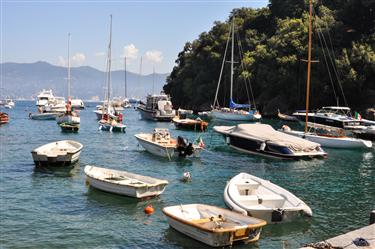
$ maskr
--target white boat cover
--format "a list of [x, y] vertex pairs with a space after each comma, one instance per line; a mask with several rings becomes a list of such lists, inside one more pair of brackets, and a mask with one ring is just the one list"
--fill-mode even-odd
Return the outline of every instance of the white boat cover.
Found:
[[217, 126], [213, 128], [220, 133], [231, 134], [246, 138], [246, 137], [270, 144], [273, 144], [282, 146], [286, 146], [296, 151], [302, 151], [307, 152], [315, 150], [320, 144], [308, 141], [307, 140], [290, 135], [277, 131], [267, 124], [240, 124], [236, 126]]

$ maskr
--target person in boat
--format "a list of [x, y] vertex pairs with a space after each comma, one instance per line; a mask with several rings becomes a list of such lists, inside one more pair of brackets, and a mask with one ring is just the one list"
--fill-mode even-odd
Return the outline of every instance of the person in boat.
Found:
[[43, 109], [42, 106], [38, 106], [38, 108], [37, 108], [39, 113], [43, 113]]
[[72, 108], [71, 101], [69, 100], [66, 105], [65, 108], [66, 106], [66, 115], [72, 115]]
[[123, 114], [121, 113], [119, 113], [118, 118], [119, 123], [122, 123], [123, 119]]

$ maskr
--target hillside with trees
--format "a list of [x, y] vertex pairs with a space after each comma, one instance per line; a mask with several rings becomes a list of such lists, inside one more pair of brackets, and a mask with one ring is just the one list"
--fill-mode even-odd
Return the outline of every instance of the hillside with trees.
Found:
[[[174, 106], [198, 110], [208, 110], [213, 103], [232, 17], [234, 16], [236, 29], [243, 52], [243, 56], [234, 55], [236, 62], [234, 72], [234, 98], [236, 102], [247, 103], [249, 94], [247, 82], [249, 81], [258, 108], [264, 115], [273, 115], [278, 108], [283, 111], [291, 111], [305, 108], [306, 80], [306, 64], [308, 40], [308, 0], [270, 0], [268, 7], [259, 9], [246, 8], [234, 9], [226, 22], [215, 22], [211, 30], [201, 33], [197, 39], [186, 43], [176, 59], [176, 65], [168, 78], [164, 90], [171, 95]], [[355, 110], [361, 110], [375, 106], [375, 0], [313, 0], [313, 41], [312, 58], [318, 62], [312, 64], [310, 105], [312, 109], [328, 105], [348, 106]], [[222, 106], [228, 106], [230, 77], [229, 66], [227, 64], [219, 93], [219, 101]]]

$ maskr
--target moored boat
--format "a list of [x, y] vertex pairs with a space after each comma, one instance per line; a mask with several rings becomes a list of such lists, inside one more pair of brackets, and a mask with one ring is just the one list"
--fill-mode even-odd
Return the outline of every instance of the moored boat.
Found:
[[172, 109], [172, 104], [170, 100], [170, 97], [162, 92], [158, 95], [148, 95], [147, 98], [146, 104], [141, 103], [137, 107], [142, 119], [144, 119], [156, 121], [171, 121], [175, 116], [176, 115], [175, 110]]
[[264, 124], [240, 124], [236, 126], [214, 126], [213, 129], [224, 136], [227, 144], [231, 147], [240, 151], [253, 154], [284, 159], [297, 159], [320, 158], [326, 157], [327, 155], [318, 143], [311, 142], [303, 139], [274, 130], [270, 125]]
[[312, 216], [312, 212], [309, 206], [300, 199], [288, 191], [268, 181], [246, 173], [240, 173], [231, 179], [227, 184], [224, 191], [224, 200], [227, 206], [229, 207], [234, 211], [274, 223], [279, 222], [288, 222], [302, 216]]
[[363, 149], [372, 147], [372, 142], [367, 140], [360, 139], [351, 137], [336, 135], [330, 135], [329, 133], [325, 134], [319, 134], [311, 132], [307, 132], [292, 130], [287, 126], [283, 124], [283, 127], [279, 130], [287, 134], [302, 138], [313, 142], [318, 143], [323, 147], [343, 149]]
[[78, 131], [80, 127], [80, 125], [78, 124], [62, 123], [60, 125], [59, 123], [60, 129], [61, 127], [62, 132], [78, 132]]
[[353, 133], [355, 137], [363, 139], [375, 141], [375, 125], [371, 126], [370, 126], [365, 129], [358, 131], [354, 131]]
[[9, 122], [9, 115], [7, 113], [1, 112], [0, 113], [0, 124], [5, 124]]
[[134, 135], [138, 141], [140, 145], [146, 149], [150, 153], [158, 156], [165, 157], [170, 159], [177, 156], [182, 157], [188, 157], [186, 156], [194, 157], [198, 157], [202, 148], [198, 145], [193, 144], [191, 143], [187, 143], [182, 137], [178, 137], [177, 140], [170, 137], [170, 133], [169, 133], [168, 129], [155, 128], [153, 133], [143, 133]]
[[84, 171], [87, 177], [87, 182], [93, 187], [107, 192], [138, 198], [143, 198], [156, 196], [160, 195], [164, 191], [168, 181], [123, 171], [116, 170], [88, 165], [86, 165]]
[[106, 120], [103, 119], [98, 122], [99, 124], [99, 130], [105, 131], [116, 132], [125, 132], [126, 128], [126, 125], [122, 124], [121, 122], [117, 122], [117, 121], [113, 119], [107, 120]]
[[167, 216], [167, 220], [170, 226], [180, 232], [194, 239], [213, 247], [232, 246], [234, 242], [254, 242], [259, 240], [262, 227], [266, 225], [265, 221], [253, 217], [249, 217], [242, 214], [225, 209], [219, 207], [201, 204], [189, 204], [187, 205], [180, 205], [165, 207], [162, 211]]
[[181, 129], [185, 129], [189, 130], [200, 131], [202, 132], [206, 130], [208, 126], [208, 123], [204, 121], [199, 118], [195, 119], [185, 118], [181, 118], [176, 116], [176, 117], [173, 118], [172, 121], [176, 127], [176, 128]]
[[43, 112], [41, 113], [29, 113], [29, 118], [35, 120], [55, 120], [57, 116], [61, 114], [62, 113], [56, 112]]
[[77, 141], [69, 140], [62, 140], [43, 145], [35, 149], [31, 152], [34, 162], [36, 166], [60, 165], [64, 166], [69, 165], [79, 160], [79, 158], [83, 145]]

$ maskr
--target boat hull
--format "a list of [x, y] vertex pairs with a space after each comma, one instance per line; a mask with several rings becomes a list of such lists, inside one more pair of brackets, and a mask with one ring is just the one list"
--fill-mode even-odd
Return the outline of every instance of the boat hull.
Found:
[[29, 114], [29, 117], [34, 120], [55, 120], [58, 115], [60, 114], [58, 113], [37, 113], [33, 114]]
[[35, 164], [37, 166], [68, 166], [78, 161], [81, 151], [79, 151], [75, 153], [68, 153], [65, 155], [53, 157], [50, 157], [45, 155], [41, 155], [35, 152], [32, 152], [32, 156]]
[[[159, 144], [151, 142], [145, 139], [144, 139], [137, 135], [135, 135], [135, 136], [139, 143], [145, 150], [154, 155], [166, 158], [172, 158], [179, 157], [179, 152], [178, 152], [176, 147], [175, 146], [173, 147], [169, 146], [169, 147], [159, 145]], [[192, 155], [188, 156], [189, 157], [199, 157], [202, 149], [198, 146], [194, 146], [194, 150]]]
[[80, 124], [80, 118], [79, 116], [65, 115], [66, 114], [59, 116], [56, 117], [57, 124], [65, 123], [70, 124]]
[[351, 138], [347, 137], [335, 137], [321, 136], [313, 134], [290, 130], [291, 131], [281, 130], [283, 132], [287, 134], [299, 137], [314, 142], [319, 143], [321, 146], [330, 148], [347, 149], [361, 149], [370, 148], [372, 147], [372, 143], [373, 142], [360, 139]]
[[175, 113], [173, 112], [172, 114], [168, 115], [160, 115], [157, 110], [149, 110], [144, 107], [145, 106], [139, 105], [137, 108], [140, 114], [142, 119], [155, 121], [164, 122], [169, 122], [175, 117]]
[[92, 187], [100, 190], [103, 191], [120, 195], [132, 197], [137, 198], [145, 198], [157, 196], [163, 193], [165, 189], [165, 185], [160, 185], [152, 187], [137, 188], [129, 186], [125, 187], [118, 184], [113, 184], [102, 181], [86, 175], [87, 177], [87, 183]]
[[211, 113], [212, 117], [213, 117], [220, 120], [237, 121], [256, 121], [260, 119], [262, 117], [258, 114], [249, 113], [247, 114], [243, 114], [231, 112], [225, 112], [218, 110], [212, 110]]
[[71, 132], [75, 133], [79, 131], [79, 127], [81, 126], [77, 125], [73, 125], [63, 123], [59, 125], [61, 126], [60, 127], [63, 133], [64, 132]]
[[126, 129], [126, 126], [122, 124], [114, 126], [111, 125], [106, 123], [104, 124], [99, 122], [99, 129], [103, 131], [118, 132], [122, 132], [124, 133]]
[[202, 131], [202, 132], [206, 130], [208, 126], [208, 123], [201, 120], [202, 121], [195, 120], [191, 120], [177, 119], [174, 118], [172, 121], [177, 129], [191, 130], [196, 131]]

